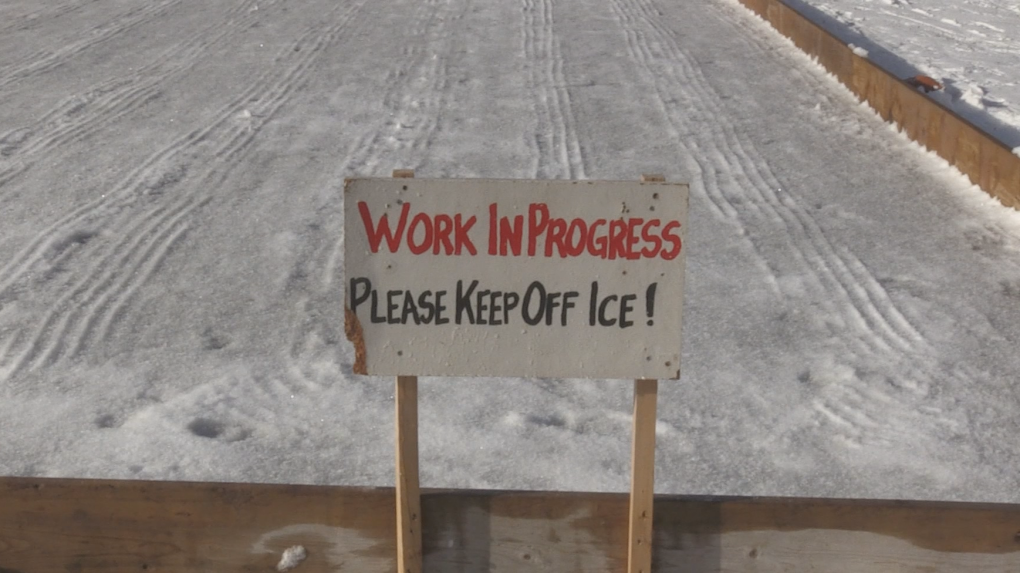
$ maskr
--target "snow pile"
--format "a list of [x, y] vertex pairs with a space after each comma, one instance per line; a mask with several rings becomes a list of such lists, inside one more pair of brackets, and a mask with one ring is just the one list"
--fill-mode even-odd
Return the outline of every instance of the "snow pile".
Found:
[[296, 567], [307, 558], [307, 552], [303, 546], [298, 545], [290, 547], [283, 551], [280, 562], [277, 565], [276, 570], [282, 573], [293, 569]]

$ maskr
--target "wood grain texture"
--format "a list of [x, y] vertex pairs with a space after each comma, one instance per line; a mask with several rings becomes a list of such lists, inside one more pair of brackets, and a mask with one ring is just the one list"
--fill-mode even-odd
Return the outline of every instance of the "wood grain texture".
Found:
[[892, 96], [893, 100], [892, 119], [910, 139], [924, 146], [926, 139], [925, 130], [927, 122], [927, 111], [937, 109], [925, 104], [926, 96], [903, 82], [895, 82], [892, 87], [893, 91]]
[[765, 10], [764, 19], [770, 23], [775, 28], [779, 31], [781, 24], [781, 16], [784, 6], [782, 3], [774, 0], [768, 0]]
[[[941, 145], [943, 127], [946, 122], [946, 118], [951, 116], [946, 110], [939, 107], [927, 106], [923, 106], [918, 114], [919, 122], [923, 127], [925, 134], [919, 141], [923, 141], [926, 149], [938, 149]], [[946, 156], [939, 154], [944, 158]]]
[[783, 24], [791, 39], [797, 47], [808, 54], [817, 56], [820, 51], [820, 45], [822, 33], [821, 29], [804, 19], [799, 17], [795, 12], [790, 11], [789, 13], [783, 15]]
[[982, 151], [981, 158], [979, 185], [1005, 204], [1016, 209], [1020, 209], [1020, 161], [1008, 148], [984, 143], [985, 147]]
[[629, 525], [628, 546], [628, 573], [650, 573], [651, 569], [653, 545], [655, 433], [658, 380], [642, 379], [634, 381], [633, 425], [631, 465], [631, 487], [628, 520]]
[[975, 184], [980, 184], [980, 171], [983, 134], [976, 128], [964, 121], [960, 121], [953, 117], [950, 121], [957, 120], [955, 143], [947, 143], [953, 150], [954, 160], [951, 162]]
[[795, 40], [793, 27], [794, 23], [793, 15], [790, 10], [785, 4], [776, 2], [772, 9], [771, 16], [771, 20], [774, 27], [782, 34], [791, 40]]
[[852, 89], [856, 95], [867, 102], [885, 121], [890, 121], [891, 95], [893, 79], [871, 61], [864, 57], [853, 55], [853, 69], [854, 85]]
[[[0, 478], [0, 569], [6, 573], [115, 572], [272, 571], [286, 547], [303, 544], [309, 556], [294, 572], [358, 571], [392, 573], [396, 567], [394, 489], [379, 488], [18, 478]], [[654, 511], [653, 571], [726, 572], [795, 571], [900, 571], [1001, 573], [1016, 570], [1020, 559], [1020, 505], [923, 502], [656, 496]], [[495, 571], [620, 572], [627, 566], [628, 494], [424, 490], [422, 498], [424, 572]]]
[[[21, 479], [0, 479], [0, 569], [22, 573], [108, 571], [269, 571], [276, 567], [283, 550], [297, 543], [306, 546], [309, 556], [302, 568], [323, 570], [344, 560], [354, 570], [394, 570], [394, 507], [392, 490], [361, 489], [339, 492], [331, 488], [308, 486], [283, 486], [70, 480]], [[354, 529], [338, 525], [356, 522]]]
[[801, 50], [811, 55], [817, 55], [820, 29], [805, 19], [787, 6], [777, 3], [778, 30], [795, 44]]
[[741, 0], [744, 5], [763, 19], [767, 17], [767, 11], [769, 3], [769, 0]]
[[849, 85], [852, 81], [853, 69], [853, 54], [839, 39], [827, 32], [820, 29], [818, 48], [817, 54], [809, 54], [817, 57], [817, 61], [845, 85]]
[[395, 405], [396, 409], [396, 516], [397, 570], [401, 573], [419, 573], [422, 569], [422, 538], [418, 446], [418, 381], [416, 376], [401, 376], [396, 379]]
[[916, 134], [918, 123], [918, 110], [923, 104], [924, 95], [902, 82], [894, 81], [890, 83], [890, 107], [889, 120], [913, 140], [917, 141]]

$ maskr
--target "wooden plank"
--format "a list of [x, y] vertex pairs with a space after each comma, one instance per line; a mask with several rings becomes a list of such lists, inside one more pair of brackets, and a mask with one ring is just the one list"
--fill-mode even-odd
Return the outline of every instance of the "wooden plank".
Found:
[[790, 8], [781, 2], [776, 2], [772, 12], [771, 19], [775, 28], [785, 37], [792, 39], [792, 32], [791, 27], [793, 20]]
[[915, 88], [899, 80], [893, 86], [893, 121], [899, 124], [906, 135], [923, 146], [927, 147], [926, 130], [929, 116], [928, 111], [933, 107], [926, 102], [927, 96], [921, 93]]
[[974, 184], [980, 185], [981, 163], [981, 150], [983, 134], [978, 130], [966, 122], [962, 122], [956, 144], [956, 157], [954, 163], [958, 169], [969, 177]]
[[843, 84], [848, 86], [852, 83], [853, 67], [852, 51], [839, 39], [822, 30], [819, 37], [818, 62], [837, 78]]
[[818, 56], [821, 32], [819, 28], [794, 10], [784, 6], [784, 10], [780, 12], [781, 26], [780, 31], [794, 42], [797, 47], [809, 55]]
[[871, 107], [886, 121], [891, 121], [892, 95], [892, 86], [898, 81], [869, 60], [866, 60], [871, 78], [867, 95], [868, 101]]
[[625, 570], [627, 559], [627, 529], [628, 496], [624, 494], [582, 494], [576, 493], [447, 491], [440, 493], [427, 493], [423, 496], [425, 564], [426, 571], [493, 571], [545, 573], [550, 572], [592, 572], [619, 573]]
[[[1015, 154], [1012, 156], [1018, 159], [1013, 159], [1009, 169], [1005, 169], [1003, 179], [1008, 189], [1013, 190], [1008, 193], [1010, 197], [1017, 197], [1016, 201], [1020, 202], [1020, 161], [1018, 161], [1019, 157]], [[1020, 205], [1016, 205], [1015, 208], [1020, 209]]]
[[[344, 571], [392, 573], [395, 567], [394, 489], [256, 484], [194, 483], [24, 478], [0, 478], [0, 569], [6, 573], [111, 572], [271, 571], [284, 549], [298, 544], [306, 548], [308, 556], [294, 573]], [[1020, 560], [1020, 504], [992, 504], [892, 501], [656, 496], [654, 511], [653, 572], [668, 571], [748, 573], [766, 571], [900, 571], [1001, 573], [1015, 570]], [[627, 562], [628, 494], [503, 491], [426, 491], [422, 494], [424, 571], [576, 572], [619, 573]]]
[[891, 81], [890, 86], [890, 121], [900, 128], [911, 139], [916, 140], [916, 134], [918, 130], [918, 108], [925, 104], [921, 100], [923, 96], [903, 81]]
[[957, 156], [957, 139], [963, 124], [958, 117], [954, 114], [947, 112], [941, 119], [939, 126], [938, 139], [932, 142], [936, 146], [934, 150], [951, 164], [956, 164]]
[[851, 52], [851, 80], [846, 86], [862, 101], [866, 101], [867, 92], [869, 87], [869, 83], [870, 78], [865, 67], [867, 60]]
[[765, 9], [765, 13], [764, 17], [777, 31], [780, 30], [782, 10], [784, 6], [779, 0], [769, 0]]
[[[1006, 518], [964, 510], [953, 516], [983, 531], [980, 536], [971, 536], [965, 546], [943, 524], [935, 521], [948, 516], [939, 513], [946, 506], [911, 507], [893, 502], [850, 502], [819, 499], [805, 505], [791, 500], [790, 504], [774, 500], [764, 505], [746, 500], [722, 503], [718, 506], [687, 506], [687, 514], [657, 503], [656, 531], [657, 567], [664, 570], [681, 565], [695, 571], [747, 571], [766, 572], [797, 571], [829, 572], [922, 571], [926, 572], [973, 571], [993, 572], [998, 567], [1014, 568], [1020, 553], [1020, 543], [1016, 539], [1016, 522]], [[714, 530], [724, 531], [717, 541], [734, 546], [705, 547], [699, 552], [671, 553], [690, 540]], [[979, 547], [990, 550], [986, 555], [974, 550]], [[672, 531], [672, 544], [663, 536]], [[1010, 551], [1008, 555], [991, 553], [1002, 550]], [[818, 558], [822, 553], [837, 559]], [[675, 535], [678, 530], [686, 532], [683, 536]], [[931, 551], [937, 545], [943, 551]]]
[[920, 139], [926, 147], [951, 163], [950, 154], [946, 152], [942, 145], [942, 135], [946, 122], [946, 118], [950, 116], [949, 112], [941, 107], [929, 106], [925, 106], [925, 110], [917, 115], [927, 117], [925, 124], [925, 136]]
[[1005, 146], [996, 144], [996, 142], [982, 141], [980, 175], [979, 185], [1006, 205], [1020, 210], [1020, 158]]
[[[0, 569], [6, 573], [87, 572], [203, 571], [274, 570], [285, 548], [301, 544], [309, 552], [301, 571], [327, 570], [345, 560], [349, 571], [393, 571], [393, 491], [364, 488], [339, 489], [313, 486], [112, 481], [0, 478]], [[356, 522], [355, 530], [337, 526]]]
[[884, 120], [889, 121], [891, 109], [891, 97], [892, 85], [895, 80], [867, 58], [853, 55], [853, 85], [851, 89], [863, 100], [867, 102]]
[[767, 12], [767, 7], [769, 3], [769, 0], [739, 0], [743, 5], [762, 18], [766, 18]]
[[397, 570], [401, 573], [419, 573], [422, 569], [422, 539], [418, 447], [417, 376], [398, 376], [396, 382], [395, 404], [396, 408], [396, 506]]
[[631, 468], [631, 487], [629, 508], [628, 573], [650, 573], [652, 565], [653, 535], [655, 432], [656, 418], [657, 385], [659, 381], [652, 379], [641, 379], [634, 382], [633, 428]]

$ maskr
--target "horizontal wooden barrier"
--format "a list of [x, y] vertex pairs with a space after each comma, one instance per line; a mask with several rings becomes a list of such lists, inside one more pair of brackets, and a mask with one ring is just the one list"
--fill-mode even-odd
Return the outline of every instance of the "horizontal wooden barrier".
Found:
[[781, 0], [739, 0], [743, 5], [760, 16], [807, 54], [814, 57], [852, 91], [879, 113], [882, 118], [897, 125], [913, 140], [936, 153], [969, 177], [971, 181], [1006, 205], [1020, 210], [1020, 157], [1013, 154], [1010, 148], [957, 114], [866, 58], [856, 55], [850, 47]]
[[[312, 486], [17, 478], [0, 478], [0, 569], [1, 573], [273, 571], [287, 548], [301, 545], [308, 557], [294, 566], [294, 572], [392, 572], [395, 567], [395, 510], [393, 489]], [[1020, 505], [956, 503], [756, 498], [709, 498], [656, 496], [654, 511], [653, 571], [712, 572], [818, 571], [823, 572], [922, 571], [929, 573], [1020, 571]], [[424, 571], [429, 572], [618, 572], [626, 569], [628, 495], [622, 494], [456, 491], [424, 491], [422, 498]]]

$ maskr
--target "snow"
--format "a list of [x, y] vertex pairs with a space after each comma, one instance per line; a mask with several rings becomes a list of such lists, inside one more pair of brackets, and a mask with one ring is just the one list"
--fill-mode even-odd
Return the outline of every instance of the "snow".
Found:
[[[1020, 369], [1020, 214], [1002, 207], [941, 160], [906, 139], [788, 42], [732, 0], [665, 2], [656, 0], [475, 2], [471, 0], [326, 2], [161, 0], [145, 3], [15, 0], [0, 4], [0, 300], [0, 475], [380, 485], [393, 484], [393, 380], [352, 375], [352, 349], [343, 334], [343, 178], [413, 168], [417, 177], [632, 179], [649, 172], [692, 184], [681, 381], [660, 383], [655, 490], [661, 493], [1020, 501], [1020, 397], [1013, 380]], [[632, 383], [625, 380], [424, 379], [420, 387], [421, 473], [424, 487], [627, 491]], [[896, 54], [949, 86], [942, 96], [1015, 133], [1017, 11], [1001, 1], [812, 2], [874, 59]]]
[[277, 570], [281, 572], [288, 571], [298, 566], [303, 561], [307, 558], [307, 554], [306, 550], [303, 546], [297, 545], [288, 548], [282, 553], [280, 562], [277, 565]]
[[1012, 148], [1020, 144], [1020, 40], [1015, 32], [1020, 26], [1020, 3], [1001, 0], [969, 0], [965, 2], [946, 0], [788, 0], [792, 4], [838, 36], [868, 50], [873, 60], [903, 77], [911, 77], [920, 73], [934, 78], [945, 86], [944, 91], [932, 95], [952, 109], [994, 135]]

